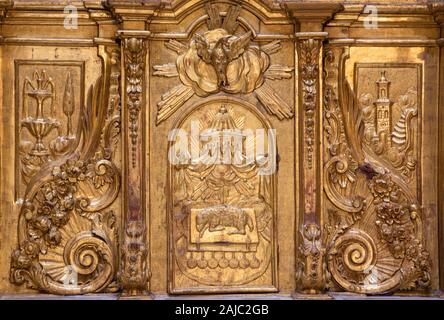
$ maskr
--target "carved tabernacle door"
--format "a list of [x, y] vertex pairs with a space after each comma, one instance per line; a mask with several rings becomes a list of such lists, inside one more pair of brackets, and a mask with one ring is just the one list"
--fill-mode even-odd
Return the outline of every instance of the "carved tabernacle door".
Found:
[[[368, 7], [367, 1], [225, 0], [138, 0], [76, 1], [57, 4], [53, 1], [0, 1], [0, 119], [1, 204], [0, 209], [0, 294], [38, 292], [56, 294], [117, 293], [127, 296], [161, 297], [170, 294], [225, 294], [230, 293], [325, 297], [344, 292], [373, 295], [382, 294], [433, 295], [444, 287], [443, 205], [444, 193], [444, 129], [437, 126], [444, 121], [444, 5], [439, 1], [408, 1], [411, 5], [379, 3]], [[77, 14], [77, 28], [70, 28], [65, 6]]]
[[[268, 141], [270, 135], [264, 136], [269, 126], [258, 114], [255, 108], [239, 101], [224, 98], [206, 102], [194, 109], [190, 115], [178, 126], [178, 135], [191, 132], [193, 125], [203, 133], [189, 137], [192, 150], [188, 150], [187, 142], [188, 135], [173, 137], [175, 144], [171, 147], [168, 194], [169, 213], [170, 258], [169, 273], [171, 277], [170, 287], [171, 293], [230, 291], [234, 292], [249, 291], [277, 291], [276, 274], [275, 229], [275, 177], [274, 170], [275, 161], [267, 156], [275, 153], [273, 143]], [[261, 142], [266, 149], [255, 158], [255, 149]], [[200, 152], [200, 138], [209, 139]]]

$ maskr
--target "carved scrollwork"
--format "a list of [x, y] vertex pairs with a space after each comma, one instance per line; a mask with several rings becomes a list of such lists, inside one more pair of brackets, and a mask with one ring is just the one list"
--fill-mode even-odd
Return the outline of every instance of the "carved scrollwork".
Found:
[[[116, 136], [120, 133], [119, 82], [119, 53], [111, 48], [102, 48], [100, 53], [104, 63], [104, 74], [89, 91], [86, 109], [82, 110], [79, 130], [80, 134], [76, 148], [65, 156], [46, 165], [30, 180], [20, 212], [18, 230], [19, 247], [12, 253], [10, 277], [11, 282], [19, 285], [25, 283], [30, 287], [46, 292], [58, 294], [81, 294], [102, 291], [108, 287], [115, 277], [117, 256], [117, 233], [116, 218], [112, 210], [105, 211], [114, 201], [118, 195], [120, 184], [120, 172], [112, 160]], [[65, 113], [71, 114], [73, 107], [70, 103], [63, 107]]]
[[[368, 119], [368, 96], [363, 96], [360, 104], [345, 78], [345, 60], [347, 56], [347, 50], [338, 55], [338, 49], [329, 48], [325, 58], [326, 82], [324, 96], [324, 113], [326, 137], [326, 150], [327, 158], [324, 164], [324, 191], [332, 206], [330, 211], [331, 218], [326, 227], [327, 232], [328, 269], [337, 285], [348, 291], [370, 294], [385, 293], [400, 289], [426, 289], [430, 284], [430, 262], [429, 255], [422, 245], [422, 229], [420, 207], [405, 178], [404, 172], [393, 170], [396, 161], [390, 160], [394, 166], [386, 166], [385, 156], [373, 148], [366, 148], [366, 139], [374, 137], [369, 130], [378, 126], [386, 129], [390, 127], [389, 120], [382, 111], [379, 124]], [[405, 156], [412, 144], [407, 149], [404, 144], [410, 138], [400, 132], [400, 128], [409, 127], [405, 122], [408, 117], [410, 119], [417, 114], [412, 110], [401, 113], [400, 121], [404, 123], [394, 130], [399, 132], [391, 137], [397, 141], [403, 137], [402, 148], [395, 148]], [[386, 97], [388, 89], [384, 87], [379, 100], [374, 104], [384, 110], [390, 103]], [[380, 86], [386, 86], [387, 82], [384, 77], [378, 80]], [[337, 67], [339, 75], [329, 72]]]

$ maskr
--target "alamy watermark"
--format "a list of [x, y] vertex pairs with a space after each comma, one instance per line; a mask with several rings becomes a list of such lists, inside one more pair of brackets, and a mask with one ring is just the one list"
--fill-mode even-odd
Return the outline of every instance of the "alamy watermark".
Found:
[[377, 29], [378, 27], [378, 19], [377, 21], [378, 15], [378, 10], [376, 6], [374, 5], [366, 5], [364, 9], [363, 13], [367, 15], [364, 19], [363, 23], [365, 28], [368, 29]]
[[168, 157], [171, 164], [176, 165], [215, 165], [219, 164], [224, 165], [245, 166], [252, 165], [257, 166], [259, 175], [271, 175], [275, 173], [276, 169], [276, 134], [275, 129], [246, 129], [242, 130], [238, 129], [207, 129], [200, 131], [199, 121], [191, 121], [191, 132], [181, 129], [177, 129], [171, 130], [168, 136], [168, 141], [173, 142], [169, 150]]
[[76, 7], [72, 5], [67, 5], [64, 9], [65, 16], [64, 21], [64, 28], [70, 30], [74, 30], [78, 29], [78, 11]]

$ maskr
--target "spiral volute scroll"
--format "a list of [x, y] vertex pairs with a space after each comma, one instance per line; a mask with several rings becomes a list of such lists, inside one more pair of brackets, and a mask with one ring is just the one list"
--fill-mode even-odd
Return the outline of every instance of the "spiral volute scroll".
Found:
[[371, 294], [389, 292], [397, 288], [400, 279], [396, 269], [392, 270], [390, 277], [379, 282], [378, 269], [382, 263], [378, 261], [379, 249], [370, 235], [361, 230], [351, 229], [337, 239], [329, 251], [328, 266], [334, 280], [341, 287], [353, 292]]
[[81, 275], [90, 275], [95, 271], [96, 271], [101, 261], [108, 263], [113, 261], [113, 253], [110, 246], [102, 239], [96, 236], [91, 232], [83, 232], [76, 235], [69, 241], [65, 247], [64, 258], [66, 265], [70, 265], [74, 271]]

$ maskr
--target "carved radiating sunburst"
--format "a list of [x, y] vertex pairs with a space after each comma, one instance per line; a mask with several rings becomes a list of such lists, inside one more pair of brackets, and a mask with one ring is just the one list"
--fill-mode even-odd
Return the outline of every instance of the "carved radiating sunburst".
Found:
[[176, 40], [170, 40], [165, 46], [178, 54], [176, 62], [153, 66], [155, 76], [172, 77], [179, 77], [181, 83], [162, 95], [161, 100], [158, 104], [157, 124], [167, 119], [194, 95], [204, 97], [221, 92], [236, 94], [246, 94], [253, 93], [264, 108], [271, 114], [277, 116], [280, 120], [293, 118], [293, 110], [266, 81], [288, 79], [292, 77], [293, 67], [277, 64], [271, 64], [269, 56], [281, 50], [281, 42], [277, 40], [261, 46], [250, 45], [252, 31], [247, 32], [240, 36], [234, 34], [239, 25], [237, 21], [240, 11], [240, 6], [230, 7], [223, 19], [216, 5], [207, 4], [206, 9], [208, 17], [208, 31], [202, 34], [195, 34], [189, 44], [185, 44]]

